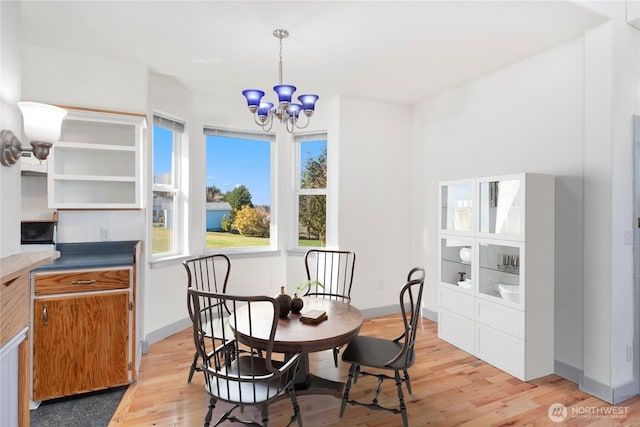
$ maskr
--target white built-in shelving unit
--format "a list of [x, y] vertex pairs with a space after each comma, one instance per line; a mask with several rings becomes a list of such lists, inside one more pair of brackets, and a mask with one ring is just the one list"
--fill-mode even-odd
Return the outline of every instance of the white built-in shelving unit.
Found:
[[553, 373], [554, 359], [554, 242], [555, 192], [554, 176], [522, 173], [513, 175], [444, 182], [440, 183], [439, 302], [439, 337], [524, 381]]
[[141, 151], [144, 132], [146, 128], [146, 116], [140, 115], [77, 109], [68, 109], [68, 113], [63, 122], [60, 141], [55, 144], [49, 158], [48, 181], [48, 205], [50, 209], [139, 209], [143, 207], [142, 186], [142, 156]]

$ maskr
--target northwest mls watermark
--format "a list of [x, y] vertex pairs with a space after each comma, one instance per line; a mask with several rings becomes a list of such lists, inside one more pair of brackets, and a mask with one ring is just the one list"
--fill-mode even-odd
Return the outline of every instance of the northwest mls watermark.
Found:
[[548, 417], [554, 422], [560, 423], [568, 419], [600, 419], [604, 418], [609, 419], [624, 419], [628, 416], [629, 407], [615, 406], [606, 406], [598, 407], [594, 406], [590, 407], [574, 407], [568, 408], [561, 403], [554, 403], [548, 407]]

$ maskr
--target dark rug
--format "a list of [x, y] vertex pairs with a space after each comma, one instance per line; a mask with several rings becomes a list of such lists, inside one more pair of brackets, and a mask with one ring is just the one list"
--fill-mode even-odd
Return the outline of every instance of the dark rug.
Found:
[[107, 427], [121, 400], [128, 386], [114, 388], [67, 397], [43, 401], [37, 410], [30, 410], [30, 427]]

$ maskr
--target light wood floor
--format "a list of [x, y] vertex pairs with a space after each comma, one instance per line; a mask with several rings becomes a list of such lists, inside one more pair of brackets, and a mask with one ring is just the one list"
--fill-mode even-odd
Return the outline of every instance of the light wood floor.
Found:
[[[417, 363], [409, 370], [414, 395], [405, 394], [411, 426], [554, 426], [559, 425], [582, 426], [640, 426], [640, 398], [636, 397], [620, 404], [613, 406], [578, 390], [577, 385], [552, 374], [528, 383], [524, 383], [437, 338], [437, 324], [423, 319], [416, 344], [418, 355]], [[188, 329], [151, 346], [142, 359], [138, 381], [130, 386], [112, 420], [110, 427], [169, 426], [202, 426], [209, 399], [204, 391], [202, 374], [196, 371], [192, 383], [187, 383], [188, 370], [194, 353], [191, 331]], [[401, 426], [401, 420], [399, 415], [348, 405], [344, 418], [339, 418], [340, 400], [329, 396], [299, 396], [299, 401], [305, 426]], [[311, 371], [342, 382], [346, 379], [348, 366], [334, 367], [331, 351], [311, 354]], [[392, 338], [396, 336], [400, 317], [388, 316], [365, 321], [361, 334]], [[285, 425], [291, 413], [290, 401], [286, 399], [270, 406], [270, 425], [277, 427]], [[377, 384], [374, 377], [360, 378], [352, 390], [352, 397], [361, 400], [365, 394], [371, 393]], [[566, 405], [568, 415], [564, 423], [553, 423], [548, 415], [549, 406], [555, 403]], [[389, 406], [397, 404], [397, 397], [393, 383], [385, 381], [380, 400], [381, 404]], [[247, 407], [243, 416], [260, 420], [258, 411]], [[221, 413], [220, 407], [214, 411], [214, 422]]]

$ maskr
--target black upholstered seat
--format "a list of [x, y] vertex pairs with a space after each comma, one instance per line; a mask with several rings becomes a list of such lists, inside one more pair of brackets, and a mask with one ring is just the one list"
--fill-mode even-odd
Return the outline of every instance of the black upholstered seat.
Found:
[[[364, 406], [374, 410], [383, 410], [402, 415], [403, 425], [408, 427], [408, 416], [402, 388], [402, 383], [406, 385], [408, 393], [412, 393], [408, 369], [415, 363], [416, 355], [414, 348], [420, 311], [425, 274], [422, 268], [414, 268], [409, 272], [406, 284], [402, 288], [400, 292], [400, 307], [402, 323], [399, 327], [401, 335], [394, 339], [388, 339], [366, 336], [359, 336], [349, 343], [342, 355], [342, 360], [351, 365], [341, 404], [340, 417], [343, 416], [347, 403]], [[378, 380], [375, 395], [370, 403], [362, 402], [350, 399], [351, 386], [357, 382], [359, 376], [375, 376]], [[395, 408], [384, 406], [378, 400], [383, 381], [387, 379], [394, 380], [397, 388], [399, 407]], [[363, 368], [374, 369], [379, 372], [364, 371]], [[393, 371], [393, 376], [387, 375], [384, 371]]]

